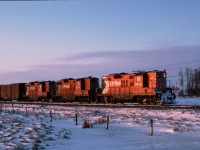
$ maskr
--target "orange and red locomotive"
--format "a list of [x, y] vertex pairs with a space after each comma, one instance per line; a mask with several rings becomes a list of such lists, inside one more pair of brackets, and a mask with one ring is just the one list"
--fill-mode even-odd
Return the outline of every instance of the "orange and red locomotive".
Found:
[[61, 81], [56, 82], [56, 95], [53, 96], [53, 100], [55, 101], [62, 102], [91, 102], [95, 99], [96, 93], [95, 93], [97, 88], [99, 88], [99, 82], [98, 78], [92, 77], [85, 77], [87, 78], [72, 79], [74, 78], [65, 79], [59, 80]]
[[153, 71], [144, 72], [146, 71], [140, 71], [133, 73], [128, 73], [110, 74], [106, 76], [102, 77], [102, 95], [107, 102], [114, 102], [112, 103], [118, 102], [122, 102], [120, 103], [127, 102], [138, 102], [142, 103], [144, 100], [148, 103], [155, 103], [157, 99], [158, 97], [159, 99], [159, 93], [163, 92], [167, 85], [166, 84], [166, 70], [160, 71], [155, 70]]
[[38, 81], [34, 81], [36, 82], [31, 82], [26, 84], [25, 89], [26, 87], [26, 92], [24, 96], [23, 97], [24, 100], [27, 101], [48, 101], [51, 97], [52, 94], [55, 93], [56, 86], [54, 81], [44, 81], [40, 82]]

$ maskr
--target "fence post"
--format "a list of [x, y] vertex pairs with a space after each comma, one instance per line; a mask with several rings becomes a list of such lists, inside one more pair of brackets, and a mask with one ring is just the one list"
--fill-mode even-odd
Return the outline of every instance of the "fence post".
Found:
[[52, 122], [52, 111], [50, 111], [50, 118], [51, 118], [50, 122]]
[[28, 114], [27, 107], [25, 107], [26, 111], [26, 115], [28, 118]]
[[1, 103], [1, 107], [0, 112], [2, 111], [2, 101]]
[[76, 125], [78, 125], [78, 116], [76, 112]]
[[108, 131], [109, 125], [109, 116], [107, 116], [107, 124], [106, 128]]
[[12, 104], [12, 111], [14, 115], [14, 111], [13, 102]]
[[150, 124], [150, 136], [153, 136], [153, 119], [151, 117]]

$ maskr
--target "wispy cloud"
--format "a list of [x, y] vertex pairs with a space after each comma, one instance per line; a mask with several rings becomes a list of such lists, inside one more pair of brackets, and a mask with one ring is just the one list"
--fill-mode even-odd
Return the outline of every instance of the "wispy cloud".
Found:
[[169, 75], [176, 75], [178, 70], [182, 67], [182, 68], [189, 67], [200, 67], [200, 58], [199, 60], [200, 52], [200, 46], [179, 46], [153, 50], [133, 51], [111, 51], [93, 52], [79, 53], [71, 55], [67, 55], [64, 57], [51, 60], [48, 64], [44, 64], [29, 66], [29, 70], [25, 71], [17, 72], [12, 72], [4, 74], [0, 74], [1, 83], [16, 82], [23, 82], [38, 80], [57, 80], [63, 78], [75, 77], [73, 78], [88, 76], [93, 76], [100, 77], [106, 75], [110, 73], [123, 72], [128, 72], [130, 73], [134, 70], [146, 70], [163, 69], [167, 69]]

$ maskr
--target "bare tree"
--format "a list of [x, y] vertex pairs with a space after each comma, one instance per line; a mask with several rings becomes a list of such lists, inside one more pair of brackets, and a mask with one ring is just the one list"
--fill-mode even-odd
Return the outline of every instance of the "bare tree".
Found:
[[196, 96], [200, 96], [200, 74], [199, 76], [200, 72], [200, 69], [198, 68], [199, 69], [194, 69], [194, 77], [193, 75], [194, 81], [194, 92]]
[[195, 69], [189, 68], [185, 68], [184, 74], [182, 69], [178, 72], [179, 78], [179, 83], [181, 87], [181, 90], [180, 95], [185, 95], [185, 91], [187, 95], [192, 96], [200, 96], [200, 67]]
[[179, 72], [178, 71], [179, 81], [181, 89], [180, 95], [182, 95], [183, 97], [184, 93], [184, 77], [183, 70], [181, 68]]

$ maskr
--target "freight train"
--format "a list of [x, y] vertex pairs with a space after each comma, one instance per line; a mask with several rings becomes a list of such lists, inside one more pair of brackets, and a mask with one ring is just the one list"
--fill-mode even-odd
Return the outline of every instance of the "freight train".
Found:
[[99, 78], [89, 76], [89, 77], [75, 79], [73, 78], [62, 79], [58, 81], [46, 81], [38, 82], [38, 81], [26, 83], [19, 83], [4, 85], [0, 85], [0, 99], [6, 101], [16, 100], [21, 101], [43, 101], [50, 102], [48, 101], [59, 102], [84, 102], [91, 103], [89, 102], [98, 103], [119, 103], [132, 102], [154, 104], [158, 102], [165, 103], [174, 103], [175, 99], [175, 96], [169, 88], [167, 88], [166, 75], [166, 70], [158, 71], [157, 69], [152, 71], [140, 71], [132, 73], [118, 73], [106, 75], [101, 78], [101, 89], [99, 86]]

